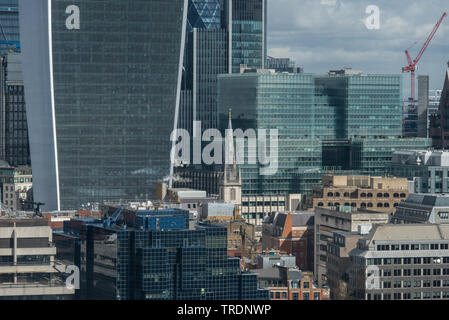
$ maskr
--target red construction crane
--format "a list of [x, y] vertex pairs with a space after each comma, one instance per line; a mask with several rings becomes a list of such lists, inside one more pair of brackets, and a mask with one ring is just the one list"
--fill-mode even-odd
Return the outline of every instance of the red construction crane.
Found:
[[416, 59], [412, 60], [408, 51], [409, 50], [405, 50], [405, 52], [407, 59], [409, 65], [403, 68], [401, 72], [410, 72], [411, 74], [411, 106], [414, 107], [415, 105], [415, 74], [416, 66], [433, 38], [443, 20], [447, 15], [445, 11], [442, 16], [433, 29], [423, 46]]

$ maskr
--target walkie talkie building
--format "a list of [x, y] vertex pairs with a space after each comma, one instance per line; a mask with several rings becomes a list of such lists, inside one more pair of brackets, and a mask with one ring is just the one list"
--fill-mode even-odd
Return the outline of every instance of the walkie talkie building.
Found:
[[44, 210], [77, 208], [82, 203], [110, 200], [127, 200], [153, 198], [156, 181], [163, 179], [170, 171], [170, 135], [177, 122], [187, 15], [187, 0], [20, 0], [19, 5], [24, 78], [33, 176], [34, 200], [45, 203]]

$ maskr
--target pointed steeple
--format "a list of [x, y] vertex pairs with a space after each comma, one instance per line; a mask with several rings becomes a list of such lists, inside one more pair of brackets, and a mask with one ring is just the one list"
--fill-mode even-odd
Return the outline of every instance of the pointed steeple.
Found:
[[229, 109], [229, 113], [228, 128], [226, 131], [226, 140], [225, 142], [226, 146], [225, 151], [226, 149], [226, 158], [225, 165], [235, 165], [236, 161], [235, 154], [234, 145], [234, 141], [232, 123], [232, 109]]

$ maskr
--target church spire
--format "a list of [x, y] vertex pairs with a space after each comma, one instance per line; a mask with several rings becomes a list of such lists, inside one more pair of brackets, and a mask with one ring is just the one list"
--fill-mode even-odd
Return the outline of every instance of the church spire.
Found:
[[225, 140], [226, 148], [226, 158], [225, 165], [231, 165], [229, 164], [235, 165], [236, 163], [235, 153], [234, 146], [234, 141], [232, 123], [232, 110], [230, 107], [229, 112], [229, 117], [228, 128], [226, 131], [226, 142]]

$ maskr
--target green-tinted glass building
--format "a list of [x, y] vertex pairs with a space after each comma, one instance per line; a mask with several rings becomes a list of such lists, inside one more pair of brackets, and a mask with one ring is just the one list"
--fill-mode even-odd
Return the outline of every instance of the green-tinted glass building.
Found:
[[177, 123], [187, 15], [187, 0], [20, 0], [20, 14], [24, 77], [26, 101], [32, 102], [27, 107], [33, 177], [34, 200], [45, 203], [45, 210], [66, 209], [76, 209], [83, 203], [111, 200], [125, 200], [153, 198], [155, 191], [155, 183], [170, 174], [170, 134]]
[[405, 139], [401, 137], [402, 129], [402, 110], [401, 106], [402, 84], [400, 75], [369, 75], [349, 70], [344, 70], [323, 75], [274, 73], [266, 70], [255, 73], [219, 75], [218, 98], [221, 129], [225, 129], [229, 108], [232, 108], [233, 129], [278, 129], [279, 136], [278, 157], [278, 170], [276, 175], [260, 176], [260, 164], [242, 164], [242, 190], [245, 195], [264, 194], [309, 193], [313, 184], [319, 183], [321, 173], [329, 173], [385, 174], [394, 151], [406, 149], [427, 148], [430, 144], [429, 139]]

